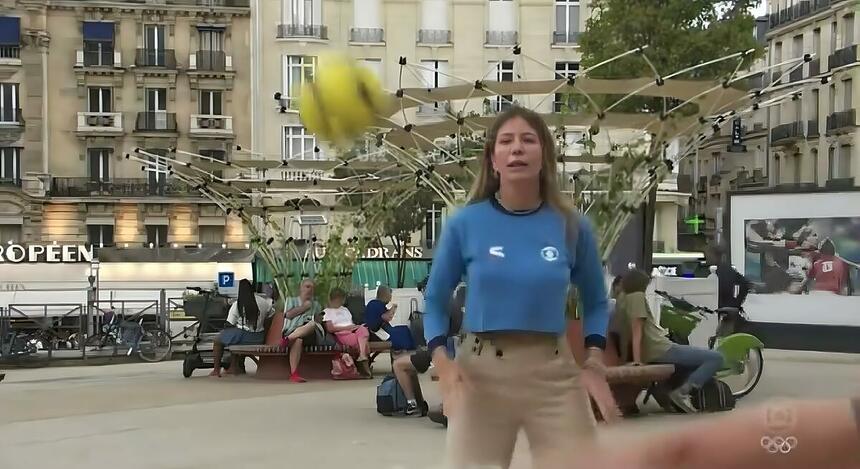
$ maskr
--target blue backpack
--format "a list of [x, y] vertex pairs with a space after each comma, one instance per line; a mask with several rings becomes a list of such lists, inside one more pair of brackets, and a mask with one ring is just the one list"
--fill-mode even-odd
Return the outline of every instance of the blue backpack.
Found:
[[406, 397], [394, 374], [388, 374], [383, 379], [381, 383], [377, 386], [377, 412], [385, 416], [391, 416], [399, 413], [401, 414], [405, 412], [407, 401]]

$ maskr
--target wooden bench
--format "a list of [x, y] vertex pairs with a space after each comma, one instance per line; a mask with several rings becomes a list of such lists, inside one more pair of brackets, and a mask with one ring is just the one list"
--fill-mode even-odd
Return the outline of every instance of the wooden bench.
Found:
[[[272, 320], [266, 334], [266, 341], [264, 345], [238, 345], [227, 347], [231, 354], [241, 357], [251, 357], [257, 364], [257, 371], [255, 377], [263, 379], [286, 379], [290, 377], [289, 352], [280, 348], [284, 318], [283, 314], [277, 314]], [[358, 350], [338, 345], [308, 345], [304, 346], [300, 364], [300, 374], [306, 379], [331, 379], [331, 361], [339, 353], [349, 353], [355, 358], [358, 354]], [[392, 351], [390, 342], [370, 342], [370, 365], [379, 354]]]

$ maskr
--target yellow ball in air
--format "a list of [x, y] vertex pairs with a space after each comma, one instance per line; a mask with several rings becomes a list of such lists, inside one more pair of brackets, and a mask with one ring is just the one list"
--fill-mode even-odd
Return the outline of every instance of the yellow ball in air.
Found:
[[302, 85], [299, 97], [299, 111], [301, 120], [306, 129], [322, 140], [337, 143], [345, 143], [358, 137], [376, 122], [377, 115], [385, 111], [388, 98], [375, 74], [369, 69], [360, 65], [354, 59], [344, 54], [332, 53], [320, 57], [314, 79]]

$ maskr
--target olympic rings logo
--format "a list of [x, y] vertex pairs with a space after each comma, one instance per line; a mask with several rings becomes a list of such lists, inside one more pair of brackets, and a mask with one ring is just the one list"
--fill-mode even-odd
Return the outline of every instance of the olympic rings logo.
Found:
[[763, 436], [760, 441], [762, 448], [766, 450], [768, 453], [775, 454], [779, 453], [783, 454], [787, 454], [798, 445], [798, 441], [796, 437], [792, 436], [785, 437], [777, 436], [773, 437], [767, 436]]

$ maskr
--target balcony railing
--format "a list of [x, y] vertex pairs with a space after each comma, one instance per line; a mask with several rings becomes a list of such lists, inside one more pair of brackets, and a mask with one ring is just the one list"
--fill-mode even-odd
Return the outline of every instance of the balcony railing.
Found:
[[4, 178], [0, 177], [0, 186], [13, 187], [21, 187], [22, 183], [20, 177], [6, 178]]
[[119, 112], [77, 112], [77, 132], [106, 133], [123, 133], [122, 114]]
[[22, 109], [18, 108], [4, 107], [0, 107], [0, 124], [11, 125], [19, 125], [23, 124]]
[[780, 143], [787, 143], [792, 140], [799, 139], [804, 137], [804, 128], [802, 120], [790, 123], [778, 125], [771, 130], [771, 143], [775, 144]]
[[807, 123], [807, 137], [810, 138], [818, 137], [820, 135], [819, 128], [819, 122], [816, 118], [816, 120], [809, 120]]
[[203, 50], [190, 54], [189, 59], [189, 70], [193, 71], [197, 70], [202, 71], [211, 71], [216, 72], [233, 71], [232, 56], [228, 55], [222, 51], [212, 51]]
[[176, 114], [172, 113], [156, 111], [148, 111], [146, 112], [138, 112], [135, 127], [136, 131], [157, 131], [174, 132], [177, 130], [176, 119]]
[[808, 77], [814, 77], [820, 75], [820, 58], [816, 58], [809, 62], [808, 67]]
[[827, 116], [826, 125], [826, 131], [828, 135], [839, 131], [845, 129], [857, 126], [856, 113], [856, 109], [849, 109], [849, 110], [833, 113]]
[[769, 15], [769, 27], [773, 29], [788, 23], [798, 20], [816, 13], [820, 10], [826, 8], [831, 4], [833, 0], [803, 0], [792, 6], [783, 9], [778, 12]]
[[857, 62], [857, 52], [858, 46], [855, 44], [838, 50], [829, 56], [828, 60], [829, 70], [832, 70], [836, 68]]
[[135, 65], [139, 67], [156, 67], [170, 69], [176, 69], [176, 64], [175, 51], [171, 49], [136, 49]]
[[321, 39], [328, 39], [327, 26], [321, 25], [286, 24], [278, 24], [277, 38], [282, 38], [305, 37]]
[[814, 0], [813, 3], [813, 10], [818, 10], [826, 8], [832, 3], [832, 0]]
[[420, 44], [448, 44], [452, 43], [452, 35], [450, 30], [440, 30], [420, 29], [418, 32], [418, 37], [417, 42]]
[[384, 30], [381, 28], [350, 28], [350, 42], [359, 43], [380, 43], [384, 42]]
[[89, 178], [53, 178], [49, 192], [51, 197], [88, 197], [95, 196], [118, 197], [180, 196], [195, 194], [188, 185], [176, 179], [167, 178], [157, 181], [144, 178], [133, 178], [102, 180], [93, 180]]
[[794, 82], [799, 81], [803, 79], [803, 71], [802, 66], [792, 70], [789, 74], [789, 82]]
[[578, 44], [581, 36], [583, 32], [577, 31], [568, 32], [564, 31], [554, 31], [553, 34], [553, 44]]
[[112, 47], [104, 47], [99, 50], [88, 50], [85, 43], [85, 48], [76, 50], [76, 54], [75, 67], [122, 67], [121, 52], [116, 50]]
[[189, 131], [191, 134], [206, 135], [229, 135], [233, 133], [233, 125], [232, 116], [216, 115], [206, 115], [194, 114], [190, 116], [190, 124]]
[[486, 39], [485, 44], [488, 45], [509, 46], [516, 45], [518, 40], [518, 31], [486, 31]]
[[0, 60], [7, 59], [20, 59], [20, 45], [2, 45], [0, 48]]

